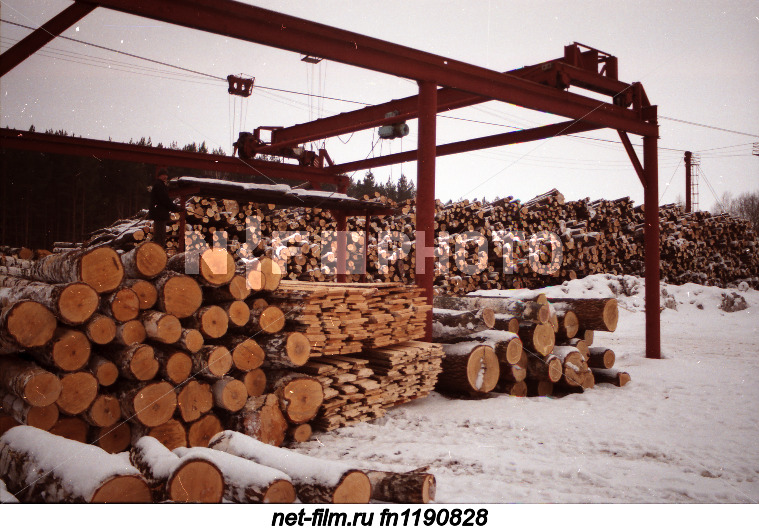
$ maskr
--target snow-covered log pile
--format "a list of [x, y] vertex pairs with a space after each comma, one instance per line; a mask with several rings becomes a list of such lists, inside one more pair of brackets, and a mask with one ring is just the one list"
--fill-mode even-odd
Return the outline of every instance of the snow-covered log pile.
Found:
[[[523, 203], [510, 197], [487, 203], [465, 201], [437, 205], [436, 226], [437, 249], [436, 286], [440, 293], [459, 294], [481, 289], [537, 288], [596, 273], [644, 275], [644, 206], [635, 206], [631, 199], [566, 201], [561, 193], [555, 189]], [[320, 282], [335, 273], [336, 223], [329, 211], [316, 208], [276, 208], [272, 205], [191, 196], [186, 204], [188, 248], [225, 243], [237, 257], [269, 256], [287, 268], [287, 278]], [[747, 221], [724, 215], [713, 215], [704, 211], [685, 213], [679, 206], [672, 204], [660, 208], [662, 280], [679, 284], [690, 282], [718, 285], [759, 277], [759, 241]], [[369, 218], [366, 272], [368, 281], [413, 283], [415, 272], [414, 201], [395, 205], [398, 214]], [[364, 218], [348, 218], [348, 280], [358, 281], [363, 267]], [[168, 245], [170, 254], [179, 248], [179, 222], [169, 225]], [[553, 252], [545, 234], [553, 233], [562, 250], [562, 257], [550, 271]], [[542, 234], [541, 238], [530, 241], [532, 236]]]
[[[629, 375], [612, 369], [615, 359], [613, 350], [593, 345], [596, 332], [614, 332], [618, 319], [617, 301], [613, 298], [547, 298], [545, 294], [527, 290], [514, 290], [491, 296], [485, 291], [462, 297], [435, 296], [433, 336], [443, 347], [445, 354], [437, 386], [439, 391], [470, 395], [484, 395], [492, 392], [505, 393], [516, 396], [541, 396], [579, 392], [593, 387], [596, 382], [609, 382], [621, 387], [630, 380]], [[459, 320], [468, 321], [468, 334], [465, 326], [445, 326], [440, 321], [455, 321], [457, 313]]]

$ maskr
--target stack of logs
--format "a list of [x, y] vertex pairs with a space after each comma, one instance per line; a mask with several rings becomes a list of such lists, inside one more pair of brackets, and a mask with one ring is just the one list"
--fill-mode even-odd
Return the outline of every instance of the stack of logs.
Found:
[[[380, 415], [386, 406], [429, 394], [440, 368], [432, 358], [440, 348], [411, 341], [423, 336], [423, 322], [432, 306], [426, 305], [418, 289], [402, 285], [341, 286], [336, 284], [288, 283], [271, 260], [263, 258], [236, 267], [228, 251], [213, 248], [201, 253], [180, 253], [168, 259], [165, 251], [153, 242], [145, 242], [122, 254], [108, 246], [59, 252], [37, 260], [7, 259], [0, 280], [0, 433], [21, 422], [82, 442], [90, 442], [112, 453], [122, 451], [143, 435], [153, 436], [170, 448], [206, 446], [211, 437], [225, 428], [243, 431], [270, 444], [282, 445], [287, 437], [303, 441], [310, 436], [312, 426], [324, 429]], [[411, 363], [427, 364], [425, 376], [407, 369], [403, 376], [389, 376], [381, 360], [377, 374], [372, 369], [373, 354], [391, 354], [386, 347], [393, 347]], [[337, 363], [356, 366], [355, 374], [313, 377], [298, 367], [310, 368], [313, 360], [340, 354]], [[334, 412], [337, 401], [345, 414]]]
[[206, 503], [234, 502], [239, 503], [291, 503], [298, 499], [305, 503], [366, 503], [370, 501], [427, 503], [435, 498], [435, 477], [423, 470], [402, 473], [357, 469], [341, 462], [321, 460], [273, 446], [231, 430], [220, 432], [210, 439], [208, 447], [181, 447], [171, 450], [151, 436], [139, 438], [132, 447], [127, 458], [29, 426], [17, 426], [0, 437], [0, 503], [12, 501], [39, 503], [144, 503], [151, 502]]
[[[561, 193], [555, 189], [523, 203], [510, 197], [488, 203], [464, 201], [446, 204], [438, 202], [435, 223], [437, 258], [447, 257], [448, 265], [436, 267], [436, 286], [440, 294], [462, 294], [481, 289], [536, 288], [596, 273], [644, 275], [644, 207], [634, 205], [631, 199], [566, 201]], [[285, 267], [289, 279], [322, 282], [334, 276], [337, 242], [334, 233], [337, 224], [328, 210], [299, 208], [278, 209], [271, 205], [193, 197], [186, 203], [188, 249], [224, 244], [238, 258], [269, 256]], [[673, 203], [660, 207], [661, 278], [671, 283], [695, 282], [712, 286], [759, 277], [759, 243], [748, 221], [702, 211], [687, 213]], [[414, 233], [415, 205], [412, 201], [396, 205], [398, 214], [369, 218], [366, 268], [366, 281], [413, 283], [415, 272]], [[149, 223], [130, 220], [95, 234], [84, 244], [87, 248], [109, 239], [120, 245], [142, 241], [150, 229]], [[363, 252], [365, 224], [364, 218], [350, 218], [348, 224], [349, 280], [357, 281], [364, 270]], [[534, 264], [549, 265], [552, 253], [546, 240], [535, 239], [531, 251], [528, 239], [541, 232], [555, 233], [562, 245], [561, 266], [547, 274], [535, 272]], [[177, 252], [179, 245], [179, 222], [168, 225], [168, 252]], [[509, 234], [524, 233], [523, 242], [514, 243]], [[509, 254], [506, 244], [512, 244], [513, 252]]]
[[437, 342], [442, 343], [445, 354], [437, 386], [439, 391], [471, 395], [483, 395], [492, 392], [506, 393], [516, 396], [544, 396], [583, 391], [602, 381], [623, 387], [630, 379], [630, 375], [612, 369], [615, 359], [613, 351], [605, 347], [593, 346], [595, 332], [613, 332], [617, 327], [618, 313], [616, 298], [550, 298], [536, 292], [515, 290], [508, 296], [495, 296], [435, 297], [433, 336]]

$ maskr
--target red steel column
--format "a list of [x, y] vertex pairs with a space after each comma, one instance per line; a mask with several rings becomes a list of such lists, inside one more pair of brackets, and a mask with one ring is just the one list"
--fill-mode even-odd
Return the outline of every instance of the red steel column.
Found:
[[[646, 357], [657, 359], [661, 358], [660, 323], [660, 252], [659, 229], [658, 182], [658, 154], [657, 150], [658, 138], [654, 136], [644, 136], [643, 141], [643, 147], [644, 169], [647, 183], [644, 193], [645, 223], [645, 304], [646, 326]], [[651, 107], [653, 114], [651, 122], [656, 123], [656, 107]]]
[[[437, 86], [434, 82], [421, 81], [419, 85], [418, 152], [417, 160], [416, 231], [416, 284], [424, 288], [428, 304], [432, 304], [433, 294], [434, 268], [434, 229], [435, 207], [435, 175], [437, 96]], [[432, 313], [429, 312], [426, 323], [426, 340], [430, 341], [432, 336]]]

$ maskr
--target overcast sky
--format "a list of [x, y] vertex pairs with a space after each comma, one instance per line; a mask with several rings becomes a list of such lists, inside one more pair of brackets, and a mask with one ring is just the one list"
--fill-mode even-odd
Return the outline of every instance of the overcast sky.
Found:
[[[245, 2], [500, 71], [561, 57], [565, 45], [577, 41], [619, 57], [620, 80], [642, 82], [652, 103], [659, 106], [659, 115], [752, 134], [743, 135], [660, 119], [660, 193], [665, 204], [684, 196], [683, 150], [701, 152], [701, 169], [717, 195], [759, 190], [759, 157], [752, 155], [752, 144], [759, 140], [759, 1], [645, 1], [641, 2], [475, 1], [262, 0]], [[269, 90], [275, 88], [372, 104], [417, 94], [415, 82], [326, 61], [314, 66], [300, 61], [300, 55], [98, 8], [62, 35], [195, 71], [190, 73], [59, 38], [0, 79], [0, 125], [23, 129], [62, 129], [86, 137], [119, 141], [149, 136], [153, 142], [201, 143], [230, 152], [236, 133], [263, 125], [290, 125], [362, 107], [356, 104]], [[442, 200], [513, 195], [524, 200], [556, 186], [570, 199], [630, 197], [642, 204], [642, 189], [615, 132], [607, 130], [581, 134], [582, 138], [561, 138], [438, 158], [436, 196]], [[438, 144], [565, 120], [503, 103], [493, 102], [440, 115], [438, 119]], [[416, 121], [410, 121], [411, 134], [402, 140], [378, 141], [373, 131], [327, 140], [326, 148], [337, 163], [416, 148]], [[36, 28], [72, 3], [66, 0], [0, 0], [0, 19]], [[248, 100], [229, 96], [224, 78], [232, 72], [255, 76], [257, 88]], [[0, 22], [0, 42], [3, 52], [31, 30]], [[374, 170], [378, 180], [416, 175], [414, 162]], [[700, 208], [710, 209], [716, 200], [703, 177], [700, 182]]]

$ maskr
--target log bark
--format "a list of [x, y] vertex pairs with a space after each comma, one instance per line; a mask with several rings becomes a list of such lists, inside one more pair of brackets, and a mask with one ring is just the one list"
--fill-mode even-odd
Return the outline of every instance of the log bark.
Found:
[[69, 372], [79, 370], [87, 364], [91, 353], [91, 345], [85, 334], [75, 329], [60, 327], [55, 332], [51, 341], [42, 347], [29, 349], [28, 353], [38, 362], [44, 366]]
[[172, 315], [152, 310], [141, 312], [140, 319], [145, 328], [145, 332], [149, 338], [164, 344], [175, 344], [182, 336], [182, 327], [178, 318]]
[[97, 396], [98, 386], [97, 379], [90, 372], [81, 371], [61, 375], [61, 391], [59, 396], [56, 401], [57, 406], [62, 413], [72, 416], [77, 415], [85, 411], [90, 406]]
[[246, 372], [258, 368], [262, 365], [265, 358], [265, 354], [263, 350], [253, 338], [237, 335], [228, 335], [214, 343], [224, 346], [231, 351], [233, 364], [236, 369]]
[[[146, 436], [139, 439], [130, 449], [129, 458], [131, 464], [139, 470], [152, 490], [156, 499], [182, 503], [220, 503], [224, 495], [225, 480], [218, 466], [206, 458], [187, 453], [182, 459], [153, 437]], [[176, 448], [180, 450], [187, 448]]]
[[[23, 502], [80, 503], [138, 503], [151, 502], [150, 490], [138, 471], [117, 455], [108, 454], [100, 448], [62, 438], [32, 427], [19, 426], [9, 431], [0, 439], [0, 472], [3, 476], [9, 491], [15, 494]], [[81, 471], [81, 460], [87, 460], [88, 472]]]
[[13, 356], [0, 357], [0, 387], [20, 398], [30, 405], [39, 407], [43, 407], [53, 404], [59, 397], [61, 390], [60, 380], [56, 375], [41, 368], [35, 364], [25, 361]]
[[219, 468], [225, 476], [225, 486], [224, 497], [228, 502], [245, 503], [291, 503], [295, 501], [296, 493], [289, 476], [280, 471], [222, 451], [205, 448], [187, 448], [175, 450], [175, 453], [180, 456], [180, 460], [190, 457], [194, 457], [214, 463]]
[[202, 252], [189, 251], [175, 255], [168, 260], [167, 269], [176, 272], [195, 277], [201, 284], [219, 287], [230, 283], [235, 274], [235, 264], [232, 255], [224, 248], [209, 248]]
[[616, 329], [618, 318], [618, 307], [616, 299], [612, 298], [593, 299], [581, 298], [576, 299], [572, 298], [561, 299], [557, 298], [548, 300], [556, 305], [565, 306], [576, 314], [581, 329], [586, 330], [584, 329], [612, 332]]
[[160, 311], [173, 315], [181, 319], [190, 316], [198, 310], [202, 303], [202, 291], [196, 280], [191, 277], [172, 272], [166, 272], [155, 279], [154, 284], [156, 287], [158, 295], [158, 301], [157, 306]]
[[264, 365], [270, 368], [295, 368], [304, 365], [308, 360], [311, 350], [311, 345], [307, 337], [303, 334], [299, 332], [282, 332], [282, 333], [271, 335], [261, 335], [256, 338], [258, 343], [264, 351], [266, 356]]
[[101, 387], [107, 387], [112, 385], [117, 381], [119, 372], [117, 366], [113, 362], [98, 355], [91, 355], [88, 364], [88, 369], [95, 377]]
[[496, 314], [493, 329], [497, 330], [508, 331], [516, 334], [519, 330], [519, 318], [514, 316], [508, 315]]
[[3, 391], [0, 391], [0, 412], [12, 417], [16, 421], [21, 424], [32, 426], [44, 430], [49, 430], [56, 422], [59, 416], [59, 412], [57, 406], [53, 404], [43, 407], [36, 407], [32, 406], [14, 394]]
[[433, 307], [454, 310], [474, 310], [484, 308], [492, 309], [495, 314], [516, 316], [521, 320], [547, 324], [550, 312], [548, 307], [544, 304], [529, 300], [523, 300], [505, 297], [495, 297], [473, 296], [459, 297], [437, 296], [433, 299]]
[[231, 354], [227, 348], [223, 346], [211, 345], [205, 345], [199, 352], [191, 356], [193, 363], [193, 374], [207, 379], [214, 380], [220, 379], [226, 375], [231, 368], [233, 363]]
[[269, 371], [267, 377], [267, 391], [273, 394], [278, 398], [283, 415], [291, 424], [299, 424], [307, 422], [316, 416], [324, 400], [324, 393], [322, 384], [315, 378], [305, 374], [282, 371]]
[[526, 397], [528, 391], [527, 384], [523, 381], [502, 381], [498, 383], [495, 392], [505, 393], [511, 396], [520, 397]]
[[116, 325], [115, 337], [113, 341], [116, 344], [128, 347], [138, 345], [144, 342], [147, 337], [147, 333], [143, 324], [140, 320], [134, 319], [121, 324]]
[[232, 377], [225, 377], [213, 383], [212, 392], [215, 406], [226, 411], [235, 412], [243, 408], [248, 398], [247, 389], [244, 383]]
[[438, 378], [436, 388], [448, 391], [470, 393], [479, 393], [483, 394], [492, 391], [496, 384], [500, 375], [499, 361], [492, 347], [475, 342], [464, 342], [444, 346], [445, 355], [442, 360], [442, 371]]
[[27, 348], [44, 346], [51, 340], [57, 327], [57, 321], [53, 313], [41, 304], [34, 301], [22, 300], [4, 305], [0, 311], [0, 354], [4, 354], [22, 351]]
[[555, 334], [551, 325], [547, 323], [543, 324], [538, 324], [526, 322], [520, 324], [519, 332], [518, 334], [525, 347], [543, 356], [548, 355], [553, 350], [555, 343]]
[[209, 447], [232, 454], [281, 471], [290, 477], [300, 500], [305, 503], [368, 503], [371, 497], [371, 483], [366, 473], [337, 462], [325, 461], [269, 445], [243, 434], [233, 431], [225, 431], [214, 438]]
[[449, 340], [467, 336], [473, 333], [493, 328], [495, 321], [495, 315], [490, 307], [467, 311], [450, 310], [439, 308], [433, 310], [433, 339], [438, 342], [444, 342]]
[[153, 379], [156, 375], [159, 368], [159, 364], [155, 357], [154, 347], [146, 344], [139, 344], [128, 347], [112, 345], [106, 348], [100, 348], [101, 355], [113, 362], [117, 367], [121, 376], [126, 379], [137, 381], [147, 381]]
[[595, 369], [591, 369], [596, 383], [609, 383], [621, 388], [632, 380], [629, 374], [615, 369]]
[[78, 325], [88, 320], [98, 307], [98, 293], [90, 286], [82, 282], [78, 282], [66, 284], [50, 284], [42, 282], [32, 281], [18, 277], [0, 275], [0, 297], [7, 303], [23, 300], [29, 300], [38, 302], [47, 308], [62, 322], [69, 325]]
[[165, 250], [159, 245], [153, 242], [148, 241], [141, 244], [121, 255], [121, 260], [124, 270], [124, 277], [131, 279], [151, 279], [159, 275], [165, 268], [168, 260]]
[[175, 344], [175, 346], [193, 354], [199, 352], [202, 348], [204, 344], [204, 339], [201, 333], [194, 329], [183, 329], [179, 340]]
[[264, 443], [280, 447], [284, 441], [288, 424], [280, 409], [278, 399], [273, 394], [266, 394], [261, 396], [249, 398], [242, 410], [238, 412], [225, 417], [225, 428], [243, 433]]
[[124, 278], [124, 269], [118, 254], [115, 250], [107, 247], [99, 247], [94, 249], [76, 250], [47, 256], [34, 262], [29, 271], [29, 276], [40, 281], [52, 283], [62, 283], [83, 282], [94, 288], [96, 292], [100, 294], [114, 291], [118, 288]]
[[613, 351], [604, 347], [593, 347], [589, 349], [588, 366], [592, 368], [605, 369], [610, 369], [614, 366], [615, 360], [615, 355]]
[[563, 372], [563, 365], [561, 360], [557, 357], [553, 355], [549, 355], [544, 357], [531, 354], [527, 354], [526, 359], [526, 367], [529, 379], [540, 381], [546, 381], [555, 383], [562, 379]]
[[492, 330], [480, 332], [468, 336], [467, 340], [476, 341], [492, 347], [498, 359], [502, 364], [511, 365], [516, 365], [523, 354], [523, 349], [521, 340], [517, 334], [506, 331]]
[[401, 473], [369, 470], [365, 472], [371, 483], [371, 499], [386, 502], [427, 504], [435, 499], [436, 489], [436, 481], [434, 475], [425, 472], [415, 471]]
[[[205, 301], [214, 304], [234, 301], [238, 300], [243, 301], [251, 294], [251, 288], [249, 288], [243, 275], [236, 274], [232, 279], [229, 284], [218, 287], [203, 286], [203, 297]], [[254, 291], [260, 291], [260, 288], [256, 290]]]

